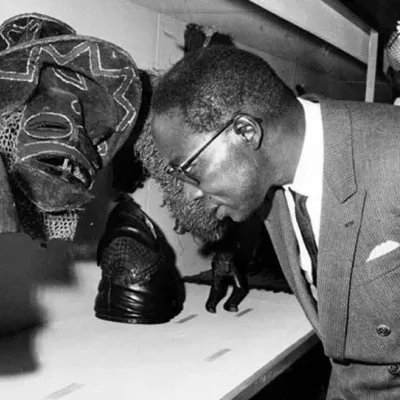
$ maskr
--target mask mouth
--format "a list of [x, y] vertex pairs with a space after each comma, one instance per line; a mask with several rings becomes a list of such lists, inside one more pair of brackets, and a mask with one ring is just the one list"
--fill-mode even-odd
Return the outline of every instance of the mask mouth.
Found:
[[74, 149], [70, 149], [68, 153], [59, 151], [57, 152], [42, 152], [33, 156], [23, 158], [15, 162], [11, 169], [12, 176], [16, 184], [30, 201], [36, 205], [40, 210], [48, 212], [60, 212], [73, 209], [80, 209], [84, 205], [91, 201], [94, 197], [90, 190], [94, 181], [95, 170], [82, 154]]
[[73, 158], [58, 154], [44, 154], [34, 157], [28, 161], [30, 164], [43, 172], [70, 184], [81, 186], [88, 189], [92, 186], [93, 181], [91, 172], [77, 160]]
[[86, 188], [90, 188], [93, 184], [96, 173], [100, 166], [98, 153], [93, 150], [92, 146], [86, 146], [79, 148], [67, 143], [62, 143], [54, 141], [46, 140], [26, 144], [20, 147], [18, 154], [21, 163], [28, 163], [44, 172], [69, 183], [82, 185]]

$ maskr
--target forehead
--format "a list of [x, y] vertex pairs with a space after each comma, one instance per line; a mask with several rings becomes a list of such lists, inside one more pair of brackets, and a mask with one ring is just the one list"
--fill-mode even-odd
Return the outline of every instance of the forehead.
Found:
[[170, 161], [176, 161], [185, 156], [202, 142], [200, 135], [196, 135], [185, 122], [181, 111], [175, 110], [166, 113], [154, 115], [152, 119], [152, 133], [156, 145], [159, 151]]

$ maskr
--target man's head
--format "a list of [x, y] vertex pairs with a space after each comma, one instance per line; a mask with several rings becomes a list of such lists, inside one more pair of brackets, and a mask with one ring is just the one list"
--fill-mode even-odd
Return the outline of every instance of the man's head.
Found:
[[229, 217], [235, 221], [242, 221], [258, 209], [262, 203], [267, 192], [273, 186], [283, 184], [292, 177], [297, 160], [293, 158], [293, 150], [296, 146], [289, 139], [298, 137], [297, 132], [302, 132], [301, 107], [291, 90], [282, 82], [267, 62], [255, 55], [233, 47], [215, 46], [190, 53], [171, 68], [160, 80], [155, 89], [152, 102], [152, 132], [156, 146], [169, 165], [168, 170], [184, 181], [183, 185], [188, 199], [201, 201], [206, 209], [219, 219]]
[[147, 121], [135, 145], [135, 150], [137, 155], [150, 175], [161, 187], [165, 204], [171, 212], [180, 228], [184, 232], [188, 232], [206, 242], [213, 242], [221, 239], [229, 225], [228, 221], [221, 221], [216, 218], [212, 210], [207, 210], [203, 201], [200, 199], [191, 200], [187, 198], [183, 182], [166, 172], [167, 164], [165, 158], [161, 155], [156, 146], [152, 135], [150, 121]]

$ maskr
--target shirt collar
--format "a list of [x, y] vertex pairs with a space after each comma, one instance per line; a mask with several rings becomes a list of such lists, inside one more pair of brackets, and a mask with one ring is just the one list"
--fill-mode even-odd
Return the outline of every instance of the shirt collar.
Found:
[[319, 103], [315, 103], [304, 99], [298, 98], [305, 112], [305, 133], [303, 145], [299, 161], [292, 184], [286, 185], [285, 188], [289, 188], [296, 192], [309, 197], [317, 195], [320, 187], [319, 183], [322, 179], [323, 173], [323, 132], [321, 108]]

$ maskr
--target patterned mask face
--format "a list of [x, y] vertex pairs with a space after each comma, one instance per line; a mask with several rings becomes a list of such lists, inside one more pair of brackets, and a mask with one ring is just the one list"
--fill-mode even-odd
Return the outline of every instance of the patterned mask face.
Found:
[[[129, 55], [117, 46], [98, 39], [75, 35], [72, 28], [50, 17], [37, 14], [26, 14], [7, 21], [0, 27], [0, 89], [2, 93], [0, 100], [0, 154], [6, 167], [13, 193], [23, 203], [31, 203], [46, 221], [62, 214], [69, 216], [73, 215], [92, 199], [91, 189], [99, 169], [107, 165], [128, 137], [135, 123], [141, 99], [141, 86], [138, 69]], [[28, 212], [19, 210], [17, 204], [18, 218], [26, 219], [22, 214]]]
[[86, 133], [84, 126], [84, 117], [79, 98], [69, 91], [62, 90], [52, 78], [57, 71], [53, 68], [49, 68], [42, 72], [38, 94], [32, 98], [24, 108], [21, 128], [18, 133], [16, 146], [17, 158], [11, 168], [11, 177], [28, 198], [39, 208], [44, 211], [57, 212], [73, 208], [78, 208], [90, 201], [92, 197], [89, 191], [94, 181], [95, 176], [101, 165], [101, 160], [96, 148]]

